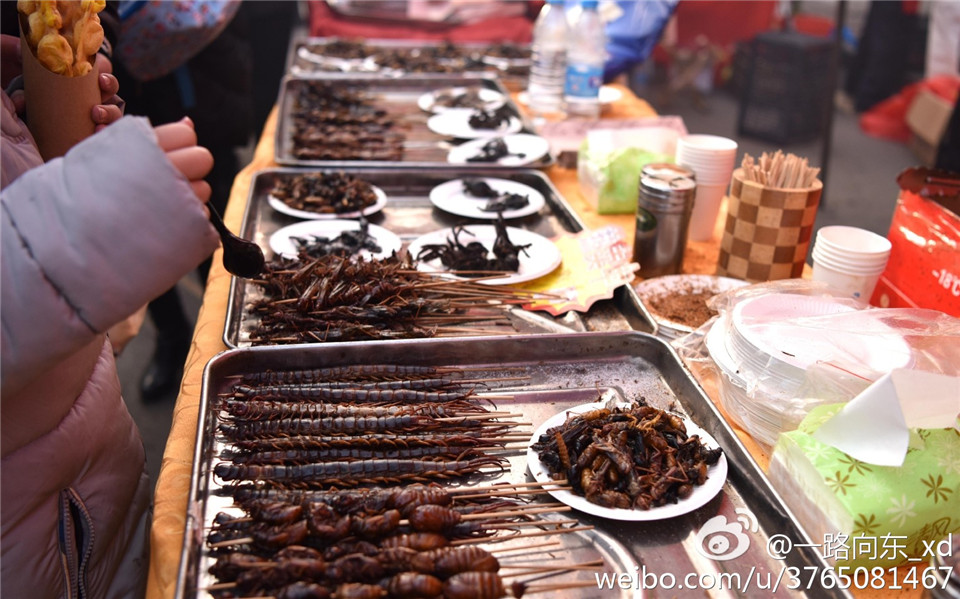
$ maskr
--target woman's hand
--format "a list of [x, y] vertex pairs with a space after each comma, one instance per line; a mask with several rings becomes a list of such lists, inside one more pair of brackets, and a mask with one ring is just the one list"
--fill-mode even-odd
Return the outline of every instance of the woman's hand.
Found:
[[211, 171], [214, 162], [212, 155], [206, 148], [197, 145], [197, 139], [192, 120], [186, 117], [178, 122], [155, 127], [155, 131], [159, 145], [173, 165], [189, 180], [194, 192], [203, 204], [209, 200], [211, 193], [211, 187], [203, 178]]
[[119, 83], [117, 79], [112, 73], [112, 62], [104, 55], [98, 52], [95, 65], [99, 73], [98, 82], [101, 93], [101, 104], [93, 107], [92, 112], [92, 118], [96, 126], [94, 130], [98, 131], [123, 117], [123, 101], [117, 94], [119, 90]]

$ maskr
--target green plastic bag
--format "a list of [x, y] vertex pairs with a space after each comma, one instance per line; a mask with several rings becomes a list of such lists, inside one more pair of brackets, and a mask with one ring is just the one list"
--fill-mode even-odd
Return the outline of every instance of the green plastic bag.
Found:
[[594, 205], [599, 214], [612, 214], [635, 213], [639, 194], [639, 179], [642, 168], [647, 164], [658, 162], [675, 162], [672, 156], [648, 151], [638, 147], [628, 147], [601, 153], [591, 153], [588, 147], [588, 142], [585, 138], [580, 149], [578, 159], [578, 176], [582, 192], [587, 200]]

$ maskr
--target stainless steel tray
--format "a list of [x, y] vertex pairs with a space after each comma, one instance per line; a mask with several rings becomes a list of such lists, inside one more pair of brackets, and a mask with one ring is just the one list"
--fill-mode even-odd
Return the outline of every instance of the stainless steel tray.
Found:
[[[486, 163], [474, 165], [453, 165], [447, 162], [448, 150], [456, 144], [449, 138], [435, 133], [428, 129], [426, 123], [430, 115], [418, 108], [417, 101], [422, 94], [447, 87], [479, 86], [495, 90], [507, 96], [509, 104], [516, 110], [515, 105], [500, 82], [495, 79], [478, 76], [442, 74], [432, 75], [410, 74], [397, 78], [386, 78], [375, 75], [351, 74], [325, 74], [312, 77], [286, 77], [281, 84], [279, 100], [279, 120], [276, 131], [275, 159], [280, 165], [340, 168], [356, 167], [403, 168], [440, 168], [462, 170], [517, 170], [517, 168]], [[373, 160], [310, 160], [297, 158], [293, 153], [292, 142], [293, 123], [291, 113], [299, 87], [311, 81], [324, 81], [347, 88], [361, 90], [369, 96], [375, 105], [388, 111], [403, 130], [405, 137], [403, 157], [401, 161]], [[548, 166], [554, 162], [549, 152], [545, 157], [522, 168], [538, 168]], [[517, 110], [523, 124], [522, 133], [534, 133], [530, 122]]]
[[[499, 78], [509, 91], [519, 91], [526, 88], [530, 67], [530, 59], [507, 59], [490, 56], [491, 44], [461, 43], [453, 46], [461, 55], [455, 60], [440, 60], [434, 69], [428, 68], [412, 72], [429, 77], [454, 73]], [[369, 60], [365, 61], [347, 60], [341, 61], [317, 52], [318, 47], [334, 42], [350, 41], [332, 38], [293, 36], [288, 49], [285, 73], [297, 76], [309, 76], [320, 73], [339, 72], [368, 72], [384, 77], [398, 77], [410, 75], [411, 71], [382, 68]], [[366, 39], [362, 42], [365, 47], [374, 51], [428, 50], [439, 48], [444, 42], [416, 40]], [[521, 48], [530, 46], [516, 45]]]
[[[371, 223], [385, 227], [398, 235], [406, 244], [422, 234], [463, 223], [469, 220], [441, 211], [433, 206], [428, 197], [431, 189], [444, 182], [462, 176], [448, 171], [406, 169], [341, 169], [381, 188], [388, 197], [388, 203], [382, 211], [368, 217]], [[643, 311], [638, 297], [630, 284], [619, 287], [612, 299], [597, 302], [586, 315], [572, 312], [559, 319], [551, 317], [543, 312], [527, 312], [519, 308], [512, 311], [511, 320], [518, 332], [571, 332], [591, 330], [638, 330], [648, 332], [654, 330], [653, 320]], [[472, 171], [470, 175], [504, 178], [528, 185], [542, 193], [546, 199], [546, 206], [537, 214], [509, 221], [510, 225], [530, 230], [549, 238], [565, 232], [578, 232], [586, 228], [547, 177], [535, 170], [511, 171]], [[266, 199], [276, 180], [310, 171], [286, 168], [259, 171], [254, 176], [240, 234], [244, 238], [257, 241], [270, 259], [269, 238], [278, 228], [301, 221], [272, 209]], [[254, 324], [244, 307], [259, 296], [259, 288], [243, 279], [234, 278], [231, 285], [223, 340], [229, 348], [250, 345], [247, 337]]]
[[[409, 364], [482, 368], [475, 376], [490, 376], [507, 369], [518, 369], [531, 378], [523, 383], [512, 381], [490, 386], [490, 393], [513, 394], [510, 411], [522, 411], [534, 429], [551, 416], [567, 408], [595, 400], [600, 395], [631, 399], [643, 396], [652, 406], [680, 411], [709, 432], [722, 447], [729, 464], [728, 478], [718, 496], [697, 510], [668, 520], [647, 522], [611, 521], [575, 512], [573, 517], [596, 527], [606, 562], [618, 574], [650, 573], [666, 584], [673, 576], [674, 588], [633, 589], [624, 593], [654, 597], [850, 597], [847, 592], [834, 589], [788, 590], [786, 576], [777, 594], [761, 586], [776, 579], [784, 568], [827, 568], [808, 537], [728, 425], [671, 348], [660, 339], [641, 333], [587, 333], [576, 335], [547, 335], [250, 348], [228, 351], [217, 356], [205, 367], [198, 431], [177, 597], [209, 597], [203, 589], [211, 583], [207, 570], [211, 563], [204, 547], [204, 529], [222, 505], [211, 471], [220, 448], [216, 440], [217, 414], [210, 403], [229, 388], [232, 375], [249, 372], [365, 364]], [[744, 524], [748, 550], [730, 560], [710, 560], [703, 544], [710, 539], [698, 537], [708, 521], [719, 516], [731, 524]], [[774, 535], [783, 535], [793, 541], [793, 549], [781, 560], [768, 555], [767, 542]], [[529, 480], [524, 456], [511, 457], [511, 472], [502, 478], [516, 482]], [[722, 579], [729, 583], [725, 590], [691, 590], [688, 575], [703, 576], [701, 586]], [[600, 597], [619, 596], [609, 591], [579, 590], [575, 596]]]

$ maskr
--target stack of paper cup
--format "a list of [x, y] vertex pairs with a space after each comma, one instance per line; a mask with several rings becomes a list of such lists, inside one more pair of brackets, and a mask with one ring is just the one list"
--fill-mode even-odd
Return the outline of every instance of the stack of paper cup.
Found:
[[695, 171], [697, 182], [697, 192], [688, 232], [690, 239], [698, 241], [712, 240], [723, 197], [729, 185], [734, 167], [738, 145], [736, 141], [718, 136], [697, 134], [684, 136], [677, 142], [676, 163], [688, 167]]
[[831, 226], [821, 228], [817, 234], [812, 254], [813, 262], [813, 280], [825, 282], [838, 293], [866, 302], [869, 301], [880, 276], [885, 269], [891, 250], [891, 242], [884, 237], [860, 228], [845, 226]]

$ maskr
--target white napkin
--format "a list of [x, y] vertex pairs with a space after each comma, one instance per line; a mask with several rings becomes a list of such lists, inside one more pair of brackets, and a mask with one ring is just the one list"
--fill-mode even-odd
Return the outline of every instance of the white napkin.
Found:
[[881, 377], [853, 399], [813, 434], [814, 438], [843, 452], [860, 461], [881, 466], [902, 466], [910, 441], [910, 428], [957, 428], [960, 414], [960, 378], [915, 370], [897, 369]]

